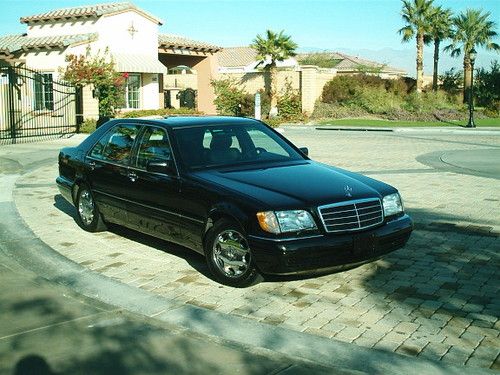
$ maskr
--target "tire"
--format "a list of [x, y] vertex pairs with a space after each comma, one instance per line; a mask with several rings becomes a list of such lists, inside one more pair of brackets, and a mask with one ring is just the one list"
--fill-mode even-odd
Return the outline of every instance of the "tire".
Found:
[[76, 206], [78, 221], [79, 225], [85, 230], [89, 232], [98, 232], [105, 231], [107, 228], [105, 223], [94, 200], [93, 195], [90, 189], [86, 184], [83, 184], [78, 187], [75, 207]]
[[221, 219], [214, 224], [207, 234], [205, 245], [205, 254], [208, 266], [211, 272], [220, 283], [234, 287], [247, 287], [255, 284], [263, 280], [253, 261], [246, 237], [243, 230], [232, 221], [225, 219]]

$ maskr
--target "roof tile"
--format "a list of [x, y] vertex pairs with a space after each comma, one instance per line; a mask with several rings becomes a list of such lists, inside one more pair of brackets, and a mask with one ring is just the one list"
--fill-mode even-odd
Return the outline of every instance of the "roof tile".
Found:
[[180, 36], [171, 34], [159, 34], [159, 46], [165, 48], [182, 48], [198, 50], [203, 50], [215, 52], [220, 50], [221, 47], [211, 44], [194, 40]]
[[114, 2], [112, 3], [104, 3], [92, 5], [88, 5], [66, 8], [56, 9], [48, 12], [22, 17], [20, 18], [20, 22], [26, 24], [76, 17], [99, 17], [104, 15], [111, 14], [128, 10], [135, 10], [143, 14], [161, 24], [163, 23], [162, 21], [153, 15], [137, 7], [133, 3], [127, 2]]

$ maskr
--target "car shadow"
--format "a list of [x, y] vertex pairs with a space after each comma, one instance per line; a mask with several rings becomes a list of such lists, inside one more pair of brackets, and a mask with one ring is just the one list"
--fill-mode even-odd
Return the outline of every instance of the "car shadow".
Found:
[[[107, 223], [108, 231], [129, 240], [172, 255], [184, 260], [194, 269], [206, 277], [214, 281], [216, 281], [211, 274], [203, 256], [196, 252], [190, 249], [165, 240], [160, 239], [119, 225]], [[54, 196], [54, 207], [70, 217], [81, 227], [74, 207], [59, 194]]]

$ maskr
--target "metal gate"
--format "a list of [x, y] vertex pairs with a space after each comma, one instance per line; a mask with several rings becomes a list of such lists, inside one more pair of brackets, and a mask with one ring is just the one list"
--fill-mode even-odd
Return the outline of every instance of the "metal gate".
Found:
[[51, 73], [39, 72], [22, 67], [2, 66], [0, 70], [0, 144], [23, 142], [51, 138], [55, 138], [78, 132], [82, 119], [81, 89], [61, 81], [54, 81]]

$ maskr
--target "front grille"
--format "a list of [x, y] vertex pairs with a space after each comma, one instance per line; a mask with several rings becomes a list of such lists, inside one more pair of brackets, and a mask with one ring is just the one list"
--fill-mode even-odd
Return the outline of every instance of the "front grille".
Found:
[[376, 198], [374, 199], [368, 199], [349, 201], [333, 204], [318, 207], [319, 213], [322, 221], [327, 232], [342, 232], [362, 230], [380, 224], [384, 221], [382, 206], [380, 200]]

